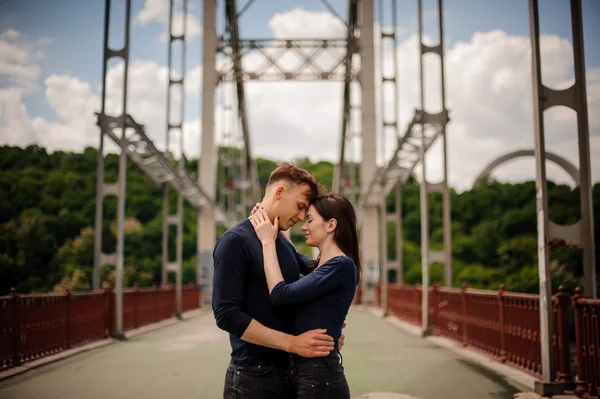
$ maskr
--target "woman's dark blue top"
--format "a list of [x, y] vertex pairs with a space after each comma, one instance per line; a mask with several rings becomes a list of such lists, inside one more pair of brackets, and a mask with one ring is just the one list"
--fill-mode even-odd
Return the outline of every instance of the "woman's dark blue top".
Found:
[[293, 334], [298, 335], [313, 329], [327, 329], [327, 334], [333, 337], [336, 345], [341, 333], [342, 327], [355, 294], [357, 275], [357, 268], [352, 259], [346, 256], [337, 256], [324, 263], [309, 274], [295, 282], [287, 283], [283, 281], [277, 284], [271, 292], [271, 302], [275, 305], [295, 305], [293, 324]]

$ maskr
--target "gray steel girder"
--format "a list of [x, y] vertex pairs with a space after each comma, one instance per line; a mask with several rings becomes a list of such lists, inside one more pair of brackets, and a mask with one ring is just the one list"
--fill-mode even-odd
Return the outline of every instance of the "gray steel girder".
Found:
[[226, 213], [216, 205], [215, 201], [207, 195], [189, 172], [177, 170], [171, 159], [156, 148], [154, 144], [145, 133], [144, 126], [139, 124], [127, 113], [125, 120], [126, 128], [131, 128], [123, 142], [113, 130], [122, 128], [122, 118], [96, 113], [102, 133], [107, 135], [126, 152], [129, 158], [153, 180], [156, 184], [167, 183], [176, 191], [182, 194], [187, 202], [197, 209], [207, 204], [215, 208], [216, 222], [228, 228], [238, 223], [233, 216]]

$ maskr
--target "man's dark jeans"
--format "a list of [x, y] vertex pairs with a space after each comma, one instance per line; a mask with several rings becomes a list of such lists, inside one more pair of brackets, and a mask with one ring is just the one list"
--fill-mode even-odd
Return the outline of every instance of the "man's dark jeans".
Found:
[[257, 366], [238, 366], [230, 364], [226, 373], [223, 399], [294, 399], [295, 395], [294, 391], [290, 385], [287, 368], [269, 365]]
[[329, 356], [320, 358], [303, 358], [295, 355], [291, 356], [289, 367], [279, 367], [270, 365], [254, 366], [237, 366], [230, 363], [225, 379], [223, 399], [350, 399], [350, 390], [344, 372], [343, 366], [340, 362], [339, 352], [335, 350]]
[[330, 353], [327, 357], [317, 358], [304, 358], [293, 355], [289, 371], [291, 382], [295, 389], [297, 399], [350, 399], [350, 392], [337, 349]]

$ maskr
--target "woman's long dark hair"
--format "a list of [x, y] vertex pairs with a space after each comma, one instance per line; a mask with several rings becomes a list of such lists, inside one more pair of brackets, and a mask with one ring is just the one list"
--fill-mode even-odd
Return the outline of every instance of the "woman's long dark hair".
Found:
[[[354, 261], [357, 267], [357, 287], [360, 281], [362, 268], [361, 267], [359, 251], [358, 230], [356, 214], [353, 206], [344, 196], [333, 193], [329, 193], [320, 195], [313, 199], [311, 203], [322, 218], [327, 221], [333, 218], [337, 220], [337, 226], [334, 233], [334, 240], [343, 252]], [[314, 265], [315, 268], [320, 260], [320, 254]]]

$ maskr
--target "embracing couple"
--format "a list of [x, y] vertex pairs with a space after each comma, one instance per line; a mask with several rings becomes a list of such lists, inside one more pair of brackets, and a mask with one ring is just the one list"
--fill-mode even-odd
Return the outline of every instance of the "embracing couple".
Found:
[[[361, 267], [359, 258], [356, 213], [350, 202], [339, 194], [322, 194], [322, 187], [310, 173], [290, 163], [282, 163], [271, 173], [262, 202], [255, 207], [250, 217], [225, 232], [219, 240], [214, 250], [213, 310], [218, 327], [229, 332], [232, 350], [230, 363], [225, 378], [224, 399], [299, 398], [350, 398], [349, 387], [345, 377], [340, 351], [343, 341], [342, 328], [360, 278]], [[320, 249], [316, 261], [298, 253], [283, 233], [299, 221], [304, 222], [302, 226], [307, 245]]]

